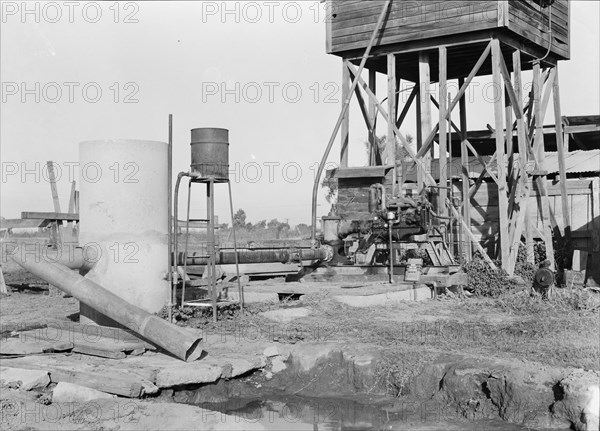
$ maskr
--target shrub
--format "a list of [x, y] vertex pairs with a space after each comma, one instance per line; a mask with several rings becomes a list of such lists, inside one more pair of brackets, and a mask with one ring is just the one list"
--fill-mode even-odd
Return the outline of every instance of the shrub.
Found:
[[477, 255], [471, 261], [463, 265], [463, 269], [467, 276], [468, 280], [467, 289], [473, 292], [476, 296], [491, 297], [495, 298], [504, 292], [516, 286], [515, 282], [508, 278], [507, 274], [500, 266], [498, 262], [496, 262], [497, 269], [492, 269], [484, 259]]

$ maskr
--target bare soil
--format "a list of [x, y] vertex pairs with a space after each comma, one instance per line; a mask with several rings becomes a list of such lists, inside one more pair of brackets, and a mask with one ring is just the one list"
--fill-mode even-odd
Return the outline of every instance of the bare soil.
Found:
[[[599, 371], [600, 343], [600, 301], [597, 294], [561, 290], [550, 302], [532, 297], [528, 290], [511, 292], [497, 299], [445, 297], [436, 300], [403, 303], [379, 307], [353, 308], [335, 300], [327, 284], [322, 283], [306, 294], [276, 303], [249, 304], [243, 317], [234, 309], [224, 310], [219, 323], [215, 326], [209, 317], [200, 311], [186, 310], [177, 313], [180, 325], [202, 328], [215, 333], [233, 333], [241, 327], [257, 330], [261, 339], [286, 345], [334, 342], [359, 347], [375, 346], [383, 352], [380, 375], [391, 396], [401, 396], [403, 384], [441, 353], [518, 362], [534, 362], [549, 366]], [[2, 266], [10, 294], [0, 298], [0, 327], [3, 333], [42, 323], [45, 319], [78, 320], [79, 301], [54, 292], [43, 282], [9, 263]], [[307, 315], [290, 321], [275, 321], [263, 315], [265, 311], [299, 309], [308, 309]], [[235, 352], [256, 350], [256, 339], [251, 337], [235, 338]], [[17, 402], [22, 395], [4, 390], [1, 397], [3, 403]], [[54, 429], [69, 429], [69, 424], [54, 423]], [[397, 360], [403, 358], [400, 366]]]

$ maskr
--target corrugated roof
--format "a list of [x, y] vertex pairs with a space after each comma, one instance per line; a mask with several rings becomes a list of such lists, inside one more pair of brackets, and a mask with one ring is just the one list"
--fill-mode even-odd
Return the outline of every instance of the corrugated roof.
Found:
[[[565, 155], [565, 163], [566, 173], [600, 173], [600, 150], [594, 150], [586, 151], [580, 150], [570, 152]], [[546, 153], [545, 164], [545, 169], [550, 173], [559, 173], [558, 153], [554, 152], [550, 153]]]
[[[600, 149], [587, 151], [580, 150], [570, 152], [565, 155], [566, 174], [581, 174], [585, 173], [589, 174], [600, 173]], [[546, 152], [545, 163], [545, 169], [550, 174], [559, 173], [558, 152]], [[475, 179], [479, 177], [484, 168], [478, 158], [470, 156], [468, 160], [468, 165], [469, 177]], [[413, 161], [403, 163], [403, 170], [405, 177], [405, 181], [416, 181], [417, 175], [417, 171]], [[452, 168], [448, 170], [454, 178], [462, 176], [462, 166], [460, 158], [452, 157]], [[439, 159], [433, 159], [431, 169], [431, 173], [436, 181], [439, 177]], [[491, 169], [495, 172], [497, 168], [495, 159], [490, 163], [491, 156], [481, 156], [484, 162], [489, 163]], [[518, 157], [517, 153], [514, 157]]]

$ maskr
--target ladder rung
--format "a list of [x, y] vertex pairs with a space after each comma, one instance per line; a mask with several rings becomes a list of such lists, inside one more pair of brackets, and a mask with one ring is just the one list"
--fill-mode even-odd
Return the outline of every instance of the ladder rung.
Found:
[[208, 222], [211, 220], [207, 219], [189, 219], [189, 222]]

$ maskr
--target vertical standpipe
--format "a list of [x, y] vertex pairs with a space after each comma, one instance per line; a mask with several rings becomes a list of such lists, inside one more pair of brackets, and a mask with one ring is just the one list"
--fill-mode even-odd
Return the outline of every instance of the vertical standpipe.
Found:
[[[134, 140], [83, 141], [79, 146], [80, 158], [80, 245], [86, 246], [87, 259], [95, 261], [93, 269], [85, 276], [126, 301], [150, 313], [158, 312], [169, 302], [170, 287], [166, 277], [168, 269], [167, 255], [168, 249], [167, 215], [168, 197], [168, 145], [162, 142]], [[115, 325], [114, 321], [81, 302], [81, 323], [95, 323], [103, 325]]]

